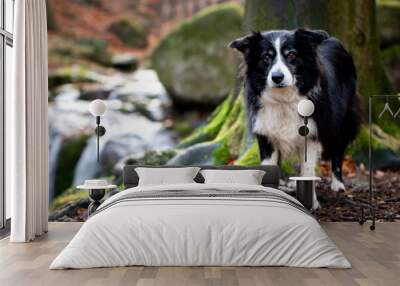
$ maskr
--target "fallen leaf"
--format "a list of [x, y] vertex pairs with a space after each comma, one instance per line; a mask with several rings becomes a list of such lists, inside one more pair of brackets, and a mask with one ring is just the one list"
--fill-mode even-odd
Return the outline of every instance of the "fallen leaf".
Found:
[[320, 161], [320, 169], [322, 176], [327, 177], [329, 177], [331, 173], [331, 168], [330, 164], [326, 161]]

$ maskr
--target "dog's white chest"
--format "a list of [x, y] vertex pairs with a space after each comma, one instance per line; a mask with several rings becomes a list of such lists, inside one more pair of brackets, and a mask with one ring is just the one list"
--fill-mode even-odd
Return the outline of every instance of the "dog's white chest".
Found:
[[[302, 99], [298, 96], [294, 95], [286, 101], [280, 101], [271, 99], [271, 95], [264, 95], [261, 97], [262, 103], [262, 108], [258, 111], [253, 128], [253, 132], [259, 134], [267, 136], [271, 142], [279, 151], [285, 155], [290, 154], [298, 150], [304, 145], [304, 138], [299, 135], [298, 132], [299, 127], [303, 125], [303, 119], [298, 115], [297, 108], [298, 102]], [[315, 135], [315, 126], [314, 122], [310, 120], [310, 133]]]

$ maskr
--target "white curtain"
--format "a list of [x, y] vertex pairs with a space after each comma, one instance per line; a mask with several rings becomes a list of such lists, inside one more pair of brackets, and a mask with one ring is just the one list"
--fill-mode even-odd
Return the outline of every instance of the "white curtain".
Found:
[[48, 134], [47, 111], [48, 94], [47, 43], [46, 0], [19, 0], [15, 1], [14, 48], [13, 94], [8, 100], [6, 115], [7, 128], [6, 141], [7, 186], [11, 189], [11, 233], [10, 242], [27, 242], [32, 240], [46, 232], [48, 228]]

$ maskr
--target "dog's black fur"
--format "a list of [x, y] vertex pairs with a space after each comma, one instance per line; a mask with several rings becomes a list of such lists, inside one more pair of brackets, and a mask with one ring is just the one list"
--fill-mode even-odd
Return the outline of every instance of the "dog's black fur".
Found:
[[[333, 173], [342, 183], [342, 162], [345, 150], [349, 144], [357, 135], [361, 121], [360, 103], [356, 91], [357, 79], [355, 67], [351, 56], [337, 39], [329, 36], [326, 32], [318, 30], [297, 29], [293, 31], [286, 30], [256, 33], [233, 41], [229, 46], [238, 50], [243, 54], [246, 68], [245, 79], [245, 85], [248, 113], [251, 127], [261, 107], [260, 99], [268, 84], [267, 78], [278, 52], [274, 50], [274, 41], [280, 37], [281, 50], [283, 61], [295, 80], [295, 86], [299, 95], [312, 101], [315, 106], [315, 110], [311, 117], [315, 121], [317, 128], [317, 138], [312, 139], [319, 141], [322, 147], [322, 158], [331, 160]], [[259, 142], [261, 159], [269, 158], [275, 148], [268, 139], [268, 134], [256, 134]], [[286, 88], [278, 85], [272, 88]]]

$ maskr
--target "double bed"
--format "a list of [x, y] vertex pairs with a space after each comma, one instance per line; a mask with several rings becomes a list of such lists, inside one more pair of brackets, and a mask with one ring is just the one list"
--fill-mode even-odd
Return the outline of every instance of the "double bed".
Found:
[[249, 167], [227, 166], [219, 167], [201, 166], [200, 169], [238, 170], [255, 169], [265, 171], [260, 185], [229, 183], [204, 183], [204, 177], [198, 172], [193, 183], [140, 185], [136, 166], [125, 166], [124, 171], [124, 184], [126, 189], [104, 201], [93, 215], [87, 220], [73, 239], [51, 264], [50, 269], [109, 267], [137, 265], [152, 266], [277, 266], [351, 268], [350, 263], [322, 229], [318, 222], [296, 199], [277, 189], [279, 182], [279, 168], [275, 166], [263, 166]]

